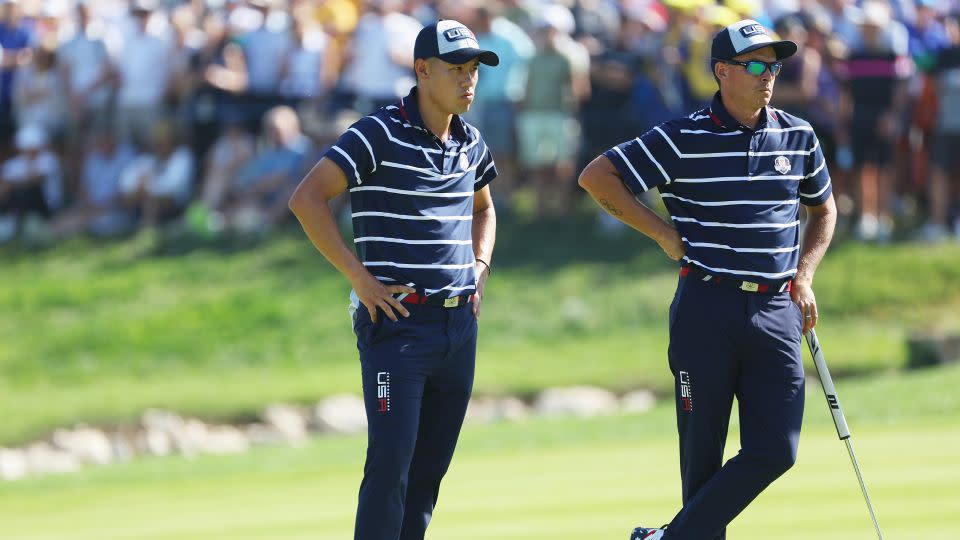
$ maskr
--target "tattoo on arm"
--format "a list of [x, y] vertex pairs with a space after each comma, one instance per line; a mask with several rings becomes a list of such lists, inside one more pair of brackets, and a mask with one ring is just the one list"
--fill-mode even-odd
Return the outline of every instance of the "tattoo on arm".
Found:
[[600, 203], [603, 208], [610, 214], [616, 217], [619, 217], [623, 215], [623, 212], [616, 207], [610, 202], [606, 199], [601, 199]]

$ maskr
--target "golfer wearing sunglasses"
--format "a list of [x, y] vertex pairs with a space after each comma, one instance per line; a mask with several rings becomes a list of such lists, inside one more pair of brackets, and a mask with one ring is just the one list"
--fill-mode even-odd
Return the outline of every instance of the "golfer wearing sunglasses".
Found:
[[[782, 62], [798, 50], [793, 41], [775, 41], [757, 21], [744, 20], [722, 29], [712, 42], [712, 68], [720, 89], [709, 107], [659, 126], [598, 156], [581, 174], [580, 184], [611, 214], [656, 241], [670, 258], [680, 263], [680, 276], [669, 314], [669, 367], [674, 374], [683, 506], [665, 528], [635, 528], [630, 540], [724, 540], [726, 526], [796, 460], [803, 411], [804, 385], [800, 335], [817, 325], [817, 308], [812, 286], [814, 273], [832, 237], [836, 216], [830, 179], [818, 141], [808, 122], [768, 106]], [[722, 461], [734, 396], [738, 402], [741, 450], [724, 465]], [[657, 187], [672, 220], [668, 223], [637, 200], [636, 195]], [[806, 207], [807, 223], [801, 243], [800, 204]]]

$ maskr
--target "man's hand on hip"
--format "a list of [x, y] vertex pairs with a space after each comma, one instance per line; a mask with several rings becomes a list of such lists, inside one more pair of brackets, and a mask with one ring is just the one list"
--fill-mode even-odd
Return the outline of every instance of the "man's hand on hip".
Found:
[[675, 228], [669, 227], [668, 231], [662, 237], [657, 239], [657, 243], [670, 259], [680, 261], [686, 253], [686, 246]]
[[802, 333], [805, 334], [816, 326], [818, 319], [818, 314], [815, 295], [809, 283], [794, 281], [791, 291], [792, 299], [800, 309], [803, 319], [803, 324]]
[[403, 285], [385, 285], [365, 270], [359, 277], [351, 280], [353, 288], [359, 299], [367, 308], [372, 322], [377, 323], [378, 309], [382, 310], [387, 317], [394, 321], [398, 320], [397, 313], [404, 317], [409, 317], [409, 312], [394, 295], [400, 293], [414, 293], [416, 289]]

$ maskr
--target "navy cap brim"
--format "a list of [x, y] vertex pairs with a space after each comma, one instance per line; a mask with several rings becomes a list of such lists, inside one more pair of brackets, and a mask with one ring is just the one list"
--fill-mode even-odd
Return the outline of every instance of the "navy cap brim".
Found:
[[798, 50], [797, 44], [788, 40], [782, 40], [778, 41], [773, 41], [765, 43], [761, 43], [748, 47], [735, 55], [738, 56], [756, 50], [768, 47], [772, 47], [778, 60], [782, 60], [794, 55]]
[[488, 50], [467, 48], [463, 48], [444, 54], [436, 56], [445, 62], [457, 65], [466, 63], [478, 57], [480, 62], [486, 65], [495, 66], [499, 65], [499, 58], [497, 54]]

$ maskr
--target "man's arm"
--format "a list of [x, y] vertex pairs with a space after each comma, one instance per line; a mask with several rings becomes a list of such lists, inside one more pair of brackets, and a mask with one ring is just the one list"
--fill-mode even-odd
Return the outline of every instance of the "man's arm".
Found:
[[479, 317], [480, 307], [480, 302], [483, 296], [486, 281], [489, 276], [496, 234], [496, 215], [489, 186], [489, 184], [474, 194], [472, 227], [473, 249], [475, 257], [475, 267], [477, 278], [477, 291], [475, 296], [473, 309], [475, 316]]
[[660, 218], [657, 214], [638, 201], [623, 183], [616, 168], [607, 157], [601, 155], [592, 161], [581, 174], [578, 181], [580, 186], [586, 190], [596, 202], [611, 215], [654, 240], [672, 260], [680, 260], [686, 252], [686, 248], [674, 226]]
[[367, 307], [372, 321], [376, 323], [378, 307], [392, 320], [397, 321], [396, 312], [407, 318], [410, 314], [393, 295], [397, 293], [414, 293], [414, 289], [401, 285], [384, 285], [367, 270], [344, 241], [329, 206], [329, 201], [347, 189], [348, 185], [344, 172], [331, 160], [323, 158], [304, 178], [290, 198], [289, 206], [298, 219], [311, 242], [331, 264], [349, 280], [361, 302]]
[[791, 293], [793, 300], [799, 307], [804, 317], [803, 328], [802, 332], [805, 333], [816, 326], [818, 319], [818, 314], [815, 296], [812, 289], [814, 274], [830, 243], [833, 235], [837, 213], [834, 197], [832, 195], [821, 205], [806, 207], [808, 220], [801, 246], [801, 252], [797, 271]]

